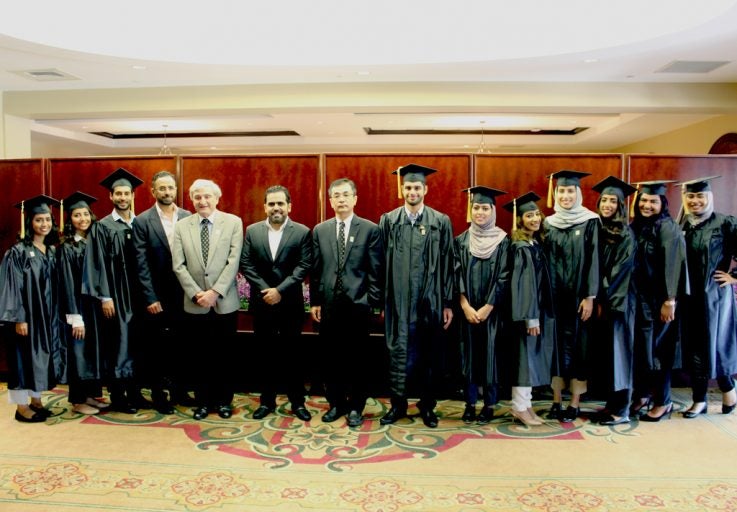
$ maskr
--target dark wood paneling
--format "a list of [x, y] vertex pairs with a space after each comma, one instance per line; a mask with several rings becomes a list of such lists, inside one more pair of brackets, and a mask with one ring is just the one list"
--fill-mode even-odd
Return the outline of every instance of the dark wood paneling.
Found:
[[[20, 227], [20, 210], [16, 209], [13, 205], [31, 197], [44, 193], [46, 189], [46, 183], [43, 159], [29, 159], [27, 160], [0, 160], [0, 183], [2, 183], [3, 193], [6, 200], [0, 203], [0, 250], [2, 254], [16, 242]], [[54, 211], [54, 217], [58, 219], [58, 211]]]
[[319, 155], [277, 156], [184, 156], [181, 161], [182, 175], [181, 189], [185, 197], [183, 204], [191, 211], [192, 205], [188, 195], [189, 188], [196, 178], [211, 179], [221, 187], [223, 195], [218, 206], [221, 210], [237, 215], [243, 219], [244, 226], [265, 219], [264, 205], [264, 191], [271, 185], [283, 185], [289, 189], [292, 201], [292, 210], [289, 217], [312, 228], [319, 220], [319, 204], [318, 197], [319, 175]]
[[[716, 211], [727, 214], [737, 215], [737, 201], [735, 193], [737, 189], [737, 155], [709, 155], [679, 156], [657, 155], [628, 155], [628, 165], [630, 181], [665, 180], [687, 181], [701, 177], [716, 175], [723, 177], [713, 181], [712, 186]], [[670, 186], [666, 194], [668, 199], [671, 214], [676, 218], [681, 206], [680, 186]]]
[[[406, 155], [397, 154], [365, 155], [347, 154], [349, 155], [325, 155], [325, 192], [330, 182], [346, 176], [355, 182], [358, 190], [358, 202], [356, 206], [356, 213], [375, 222], [379, 221], [381, 214], [394, 209], [403, 204], [403, 200], [397, 197], [396, 177], [390, 173], [401, 166], [414, 163], [436, 169], [440, 172], [427, 177], [428, 192], [425, 203], [429, 206], [449, 215], [456, 235], [466, 230], [466, 196], [460, 191], [469, 186], [471, 163], [471, 155]], [[327, 201], [324, 214], [327, 218], [334, 215]]]
[[49, 182], [51, 195], [56, 198], [64, 198], [75, 191], [79, 190], [99, 199], [92, 207], [96, 217], [101, 218], [112, 212], [113, 206], [109, 198], [109, 191], [99, 184], [101, 180], [121, 166], [145, 182], [135, 190], [135, 211], [139, 213], [151, 207], [155, 201], [150, 190], [151, 178], [158, 172], [164, 170], [176, 175], [176, 156], [160, 157], [70, 158], [48, 160], [50, 178]]
[[[527, 155], [516, 154], [514, 155], [476, 155], [475, 160], [475, 185], [482, 185], [507, 191], [507, 195], [499, 196], [498, 201], [499, 206], [528, 191], [533, 191], [544, 198], [538, 203], [546, 216], [555, 213], [545, 205], [548, 187], [547, 176], [559, 170], [569, 169], [592, 173], [581, 184], [584, 205], [595, 212], [598, 195], [590, 188], [603, 178], [611, 175], [622, 178], [623, 169], [623, 156], [618, 154], [582, 154], [578, 155], [550, 154]], [[512, 222], [511, 214], [502, 208], [497, 208], [497, 225], [511, 233]]]

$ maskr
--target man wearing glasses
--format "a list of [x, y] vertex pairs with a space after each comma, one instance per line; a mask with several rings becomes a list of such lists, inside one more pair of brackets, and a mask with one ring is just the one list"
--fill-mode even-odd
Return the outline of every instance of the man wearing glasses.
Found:
[[355, 183], [348, 178], [335, 180], [329, 187], [328, 192], [335, 217], [316, 226], [313, 231], [313, 264], [311, 276], [311, 314], [314, 321], [320, 323], [320, 335], [327, 362], [325, 370], [326, 396], [331, 408], [322, 417], [323, 422], [334, 422], [346, 414], [348, 427], [359, 427], [363, 421], [363, 411], [367, 396], [365, 370], [371, 365], [348, 363], [355, 360], [355, 353], [371, 354], [369, 331], [371, 307], [380, 307], [383, 296], [382, 287], [383, 252], [380, 231], [375, 223], [354, 215], [357, 198]]

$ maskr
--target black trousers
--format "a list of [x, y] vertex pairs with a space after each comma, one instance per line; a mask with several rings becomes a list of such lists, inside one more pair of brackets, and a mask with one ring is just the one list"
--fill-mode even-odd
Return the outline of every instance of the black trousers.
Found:
[[181, 343], [186, 331], [184, 312], [174, 310], [170, 307], [166, 307], [163, 312], [153, 315], [144, 310], [141, 314], [142, 320], [141, 339], [138, 362], [139, 376], [137, 380], [142, 387], [150, 387], [154, 400], [164, 399], [164, 390], [168, 390], [172, 398], [176, 395], [180, 395], [191, 387], [188, 382], [187, 362], [185, 361], [186, 353], [181, 350]]
[[371, 368], [366, 362], [374, 360], [369, 334], [370, 320], [370, 308], [365, 305], [357, 305], [344, 297], [338, 297], [329, 304], [321, 307], [320, 335], [321, 353], [325, 356], [324, 375], [326, 386], [326, 397], [331, 406], [361, 412], [364, 408], [367, 397], [368, 372]]
[[232, 380], [234, 368], [233, 360], [235, 337], [237, 326], [237, 312], [225, 314], [218, 314], [212, 309], [206, 314], [186, 314], [188, 333], [189, 346], [187, 352], [190, 356], [189, 364], [198, 407], [213, 408], [231, 404], [234, 394]]
[[271, 306], [263, 304], [253, 309], [254, 334], [257, 350], [256, 359], [261, 375], [259, 376], [261, 397], [260, 405], [275, 408], [277, 391], [283, 387], [286, 388], [286, 393], [293, 409], [304, 406], [305, 398], [305, 358], [306, 352], [301, 342], [300, 337], [305, 313], [302, 304], [279, 304]]

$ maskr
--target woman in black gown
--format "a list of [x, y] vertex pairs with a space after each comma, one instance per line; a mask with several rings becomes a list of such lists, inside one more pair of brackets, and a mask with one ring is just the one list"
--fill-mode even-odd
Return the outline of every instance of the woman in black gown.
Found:
[[542, 425], [543, 421], [536, 413], [532, 406], [532, 387], [550, 384], [551, 373], [558, 374], [558, 363], [554, 353], [556, 331], [553, 313], [553, 301], [547, 264], [542, 247], [543, 231], [542, 232], [543, 216], [536, 203], [541, 198], [532, 192], [528, 192], [503, 207], [513, 213], [514, 223], [511, 248], [510, 309], [511, 318], [510, 335], [510, 364], [512, 371], [512, 415], [528, 426]]
[[0, 321], [11, 324], [8, 351], [9, 378], [8, 383], [9, 402], [16, 405], [15, 420], [22, 422], [43, 422], [49, 415], [49, 411], [42, 406], [41, 392], [53, 389], [57, 383], [64, 380], [65, 360], [60, 335], [57, 295], [58, 291], [55, 246], [58, 237], [51, 210], [52, 206], [59, 206], [59, 202], [52, 198], [41, 195], [15, 205], [22, 210], [20, 240], [5, 253], [0, 270]]
[[634, 234], [627, 223], [625, 198], [636, 191], [634, 187], [615, 177], [609, 176], [593, 187], [600, 195], [597, 205], [597, 211], [602, 222], [599, 234], [601, 283], [596, 303], [595, 331], [601, 347], [599, 354], [602, 359], [600, 366], [608, 394], [605, 409], [598, 415], [598, 423], [604, 425], [628, 424], [632, 387], [635, 294], [631, 278], [634, 267], [636, 246]]
[[[555, 194], [555, 214], [547, 217], [544, 222], [546, 234], [544, 245], [550, 271], [551, 283], [554, 301], [557, 334], [556, 339], [560, 371], [552, 376], [553, 402], [547, 418], [568, 422], [575, 420], [579, 416], [581, 395], [586, 392], [589, 369], [590, 318], [593, 311], [593, 302], [598, 292], [599, 278], [598, 239], [600, 221], [597, 215], [583, 206], [580, 179], [590, 174], [582, 171], [563, 170], [550, 175], [549, 180], [556, 179]], [[569, 383], [571, 396], [569, 407], [562, 409], [562, 393], [567, 380]]]
[[[468, 188], [471, 226], [455, 239], [454, 264], [456, 283], [464, 316], [461, 327], [462, 367], [465, 384], [465, 397], [466, 405], [462, 420], [466, 423], [477, 421], [481, 424], [489, 423], [493, 418], [493, 408], [496, 403], [497, 369], [496, 344], [500, 337], [502, 315], [500, 310], [506, 296], [508, 277], [508, 257], [509, 239], [505, 231], [496, 226], [496, 214], [495, 197], [505, 192], [481, 186]], [[477, 417], [475, 407], [478, 397], [479, 385], [482, 389], [484, 406]]]
[[640, 421], [656, 422], [664, 418], [669, 418], [673, 407], [671, 399], [671, 370], [680, 363], [677, 358], [678, 354], [680, 313], [677, 313], [677, 304], [688, 292], [688, 283], [685, 240], [679, 226], [670, 216], [665, 192], [668, 181], [639, 182], [640, 188], [636, 197], [635, 216], [631, 226], [635, 234], [637, 246], [633, 276], [636, 296], [633, 401], [630, 413], [637, 414], [652, 402], [652, 408], [645, 414], [640, 415]]
[[99, 413], [101, 409], [107, 408], [109, 404], [96, 398], [101, 394], [101, 380], [104, 371], [103, 358], [100, 335], [100, 328], [103, 319], [100, 300], [82, 293], [88, 239], [97, 235], [96, 219], [89, 205], [96, 201], [95, 198], [81, 192], [75, 192], [63, 201], [68, 214], [64, 232], [64, 240], [59, 249], [59, 269], [61, 285], [61, 299], [63, 319], [66, 323], [65, 336], [69, 361], [69, 400], [75, 413], [90, 415]]
[[688, 306], [684, 310], [684, 351], [691, 376], [693, 403], [682, 415], [686, 418], [693, 418], [708, 411], [706, 396], [709, 379], [716, 379], [722, 394], [722, 412], [729, 415], [737, 404], [737, 397], [733, 375], [737, 373], [737, 310], [732, 286], [737, 280], [729, 272], [731, 262], [737, 255], [737, 219], [733, 216], [715, 212], [710, 181], [717, 177], [705, 177], [683, 183], [683, 203], [685, 215], [681, 223], [686, 242], [690, 296], [684, 301]]

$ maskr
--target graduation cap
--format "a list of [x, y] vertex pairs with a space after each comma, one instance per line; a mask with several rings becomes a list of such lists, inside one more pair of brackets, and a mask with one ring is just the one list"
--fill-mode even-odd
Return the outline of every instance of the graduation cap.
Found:
[[682, 192], [689, 192], [693, 193], [698, 192], [709, 191], [711, 190], [710, 181], [717, 178], [721, 178], [721, 176], [708, 176], [678, 183], [682, 186]]
[[64, 211], [65, 205], [67, 211], [71, 213], [75, 209], [85, 207], [89, 209], [89, 205], [97, 201], [96, 198], [80, 191], [76, 191], [60, 201], [60, 231], [64, 231]]
[[556, 186], [573, 186], [580, 187], [580, 179], [590, 175], [591, 173], [572, 170], [560, 170], [548, 176], [549, 181], [547, 203], [548, 208], [552, 207], [553, 203], [553, 179], [556, 179]]
[[507, 192], [484, 186], [475, 186], [462, 190], [468, 194], [467, 222], [471, 222], [471, 209], [473, 203], [480, 204], [486, 204], [495, 205], [495, 197], [497, 196], [506, 194]]
[[401, 188], [402, 178], [406, 181], [426, 183], [426, 176], [427, 176], [436, 172], [438, 170], [412, 163], [398, 168], [391, 173], [397, 176], [398, 197], [402, 199], [402, 186]]
[[25, 238], [25, 215], [26, 209], [32, 215], [43, 213], [52, 213], [51, 207], [59, 207], [60, 203], [59, 201], [47, 195], [42, 194], [22, 201], [13, 206], [21, 210], [20, 226], [20, 237], [21, 239]]
[[592, 187], [593, 190], [602, 194], [606, 194], [617, 195], [622, 198], [626, 197], [634, 193], [637, 189], [633, 186], [622, 180], [614, 176], [608, 176]]
[[116, 187], [125, 186], [130, 188], [132, 196], [130, 210], [134, 213], [134, 201], [133, 192], [135, 188], [143, 184], [143, 180], [142, 180], [125, 169], [121, 167], [114, 171], [99, 183], [106, 188], [112, 193]]
[[665, 195], [668, 184], [675, 183], [675, 180], [652, 180], [646, 181], [632, 183], [637, 186], [636, 194], [632, 201], [630, 211], [630, 217], [634, 216], [635, 205], [638, 199], [638, 196], [642, 194], [657, 195]]
[[530, 191], [522, 195], [503, 205], [503, 208], [512, 213], [513, 217], [513, 225], [512, 230], [516, 232], [516, 219], [518, 214], [524, 214], [525, 212], [532, 211], [539, 209], [536, 203], [542, 198], [534, 192]]

